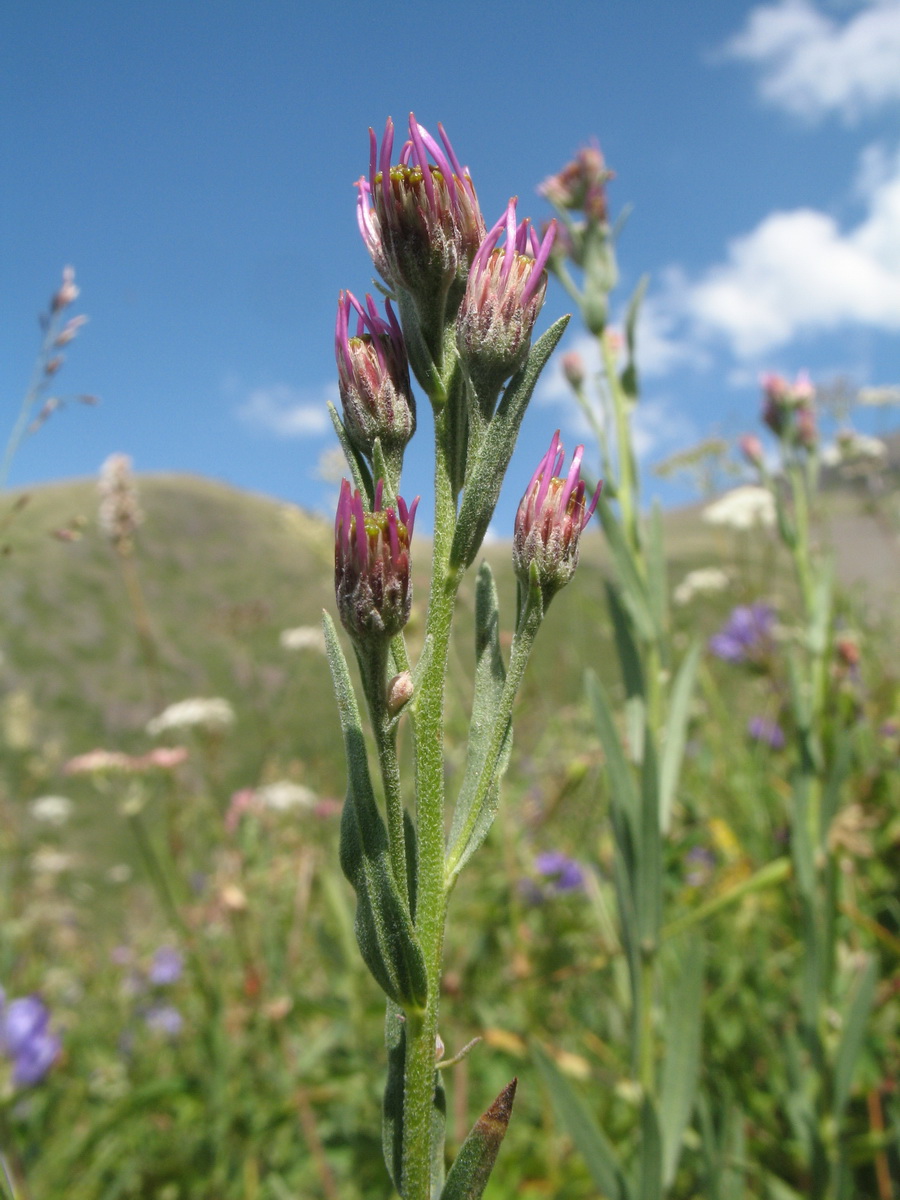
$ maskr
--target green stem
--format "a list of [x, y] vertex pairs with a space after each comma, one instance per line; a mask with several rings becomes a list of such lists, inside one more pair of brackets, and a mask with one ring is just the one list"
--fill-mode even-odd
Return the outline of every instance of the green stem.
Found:
[[413, 701], [415, 715], [418, 864], [416, 927], [427, 971], [427, 995], [425, 1012], [407, 1014], [407, 1044], [405, 1072], [402, 1171], [402, 1194], [405, 1200], [430, 1200], [432, 1161], [432, 1115], [435, 1073], [435, 1044], [439, 1006], [440, 982], [447, 900], [444, 883], [444, 688], [454, 604], [460, 581], [459, 573], [450, 568], [449, 557], [457, 518], [449, 464], [445, 451], [447, 411], [435, 410], [435, 514], [432, 583], [426, 626], [426, 638], [431, 638], [432, 654]]
[[622, 525], [636, 565], [642, 563], [637, 528], [637, 481], [635, 475], [627, 399], [617, 377], [615, 362], [611, 349], [601, 334], [598, 340], [612, 402], [615, 427], [618, 464], [617, 497], [620, 508]]
[[396, 749], [396, 727], [391, 728], [391, 719], [387, 707], [386, 682], [387, 644], [376, 657], [364, 668], [365, 686], [377, 749], [385, 800], [390, 858], [395, 880], [403, 895], [409, 896], [403, 805], [399, 766]]
[[639, 1077], [645, 1098], [655, 1098], [655, 1064], [656, 1056], [653, 1017], [653, 1004], [655, 985], [656, 950], [642, 953], [640, 976], [640, 994], [638, 1002], [637, 1031]]

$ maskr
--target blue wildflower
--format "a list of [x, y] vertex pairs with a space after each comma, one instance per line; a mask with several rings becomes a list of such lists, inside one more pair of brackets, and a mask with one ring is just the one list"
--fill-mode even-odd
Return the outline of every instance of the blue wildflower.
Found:
[[176, 983], [181, 977], [183, 966], [183, 960], [182, 955], [178, 949], [170, 946], [163, 946], [156, 951], [151, 964], [148, 975], [149, 982], [156, 986], [167, 986]]
[[726, 662], [741, 663], [757, 658], [767, 648], [771, 638], [775, 620], [774, 610], [766, 604], [758, 603], [748, 606], [738, 606], [731, 613], [724, 627], [709, 640], [709, 649], [714, 655]]
[[12, 1062], [13, 1070], [12, 1075], [13, 1083], [18, 1086], [33, 1086], [42, 1080], [59, 1055], [61, 1048], [59, 1036], [49, 1031], [49, 1011], [39, 997], [35, 995], [15, 999], [7, 1004], [0, 988], [0, 1050]]

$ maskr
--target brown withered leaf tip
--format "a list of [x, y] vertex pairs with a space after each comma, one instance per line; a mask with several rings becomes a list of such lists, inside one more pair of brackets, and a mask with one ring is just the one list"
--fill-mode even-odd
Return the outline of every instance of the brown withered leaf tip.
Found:
[[485, 1134], [503, 1137], [510, 1121], [517, 1085], [517, 1077], [514, 1077], [511, 1081], [501, 1092], [493, 1103], [479, 1119], [475, 1126]]

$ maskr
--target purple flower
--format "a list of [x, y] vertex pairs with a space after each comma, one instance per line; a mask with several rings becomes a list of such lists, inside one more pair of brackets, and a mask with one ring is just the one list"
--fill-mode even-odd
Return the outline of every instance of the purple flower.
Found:
[[[488, 233], [473, 259], [457, 322], [457, 341], [467, 367], [493, 403], [495, 391], [523, 362], [529, 350], [533, 328], [544, 301], [547, 284], [546, 265], [557, 229], [553, 221], [541, 242], [527, 219], [516, 224], [516, 201], [513, 197], [502, 217]], [[505, 232], [505, 248], [499, 249], [499, 240]]]
[[164, 1034], [169, 1037], [174, 1038], [181, 1033], [183, 1026], [183, 1018], [178, 1009], [168, 1004], [158, 1004], [147, 1009], [144, 1014], [144, 1020], [148, 1027], [155, 1032]]
[[383, 483], [379, 481], [376, 488], [374, 512], [365, 512], [359, 490], [352, 493], [348, 482], [343, 480], [335, 524], [335, 585], [337, 605], [341, 620], [350, 635], [355, 638], [392, 637], [402, 629], [409, 617], [412, 598], [410, 571], [410, 545], [418, 497], [409, 508], [399, 496], [395, 507], [382, 508]]
[[775, 750], [782, 750], [785, 745], [785, 734], [777, 722], [761, 716], [754, 716], [748, 721], [747, 728], [748, 736], [752, 739], [763, 743]]
[[555, 593], [569, 582], [577, 566], [580, 535], [592, 516], [603, 484], [599, 482], [592, 498], [587, 503], [585, 482], [579, 478], [584, 446], [577, 446], [567, 477], [560, 477], [565, 457], [556, 431], [549, 449], [539, 465], [520, 503], [515, 520], [513, 547], [513, 564], [516, 575], [525, 588], [529, 588], [531, 567], [535, 567], [546, 608]]
[[389, 286], [403, 288], [425, 304], [433, 304], [436, 295], [444, 296], [455, 284], [461, 293], [471, 262], [485, 235], [485, 226], [469, 171], [461, 166], [442, 127], [438, 126], [440, 143], [409, 114], [410, 139], [401, 148], [398, 164], [391, 165], [395, 127], [389, 117], [379, 151], [375, 133], [370, 128], [370, 161], [369, 180], [359, 179], [357, 211], [359, 228], [377, 269]]
[[740, 663], [756, 658], [769, 646], [775, 619], [774, 611], [767, 605], [758, 603], [750, 606], [738, 606], [731, 613], [724, 627], [709, 640], [709, 649], [717, 657], [727, 662]]
[[700, 887], [708, 881], [716, 862], [715, 855], [709, 848], [701, 846], [693, 846], [685, 856], [685, 863], [691, 866], [685, 876], [685, 882], [692, 887]]
[[149, 983], [158, 986], [167, 986], [176, 983], [181, 977], [183, 966], [183, 958], [181, 953], [176, 947], [164, 946], [157, 950], [153, 958], [148, 974]]
[[[380, 317], [372, 297], [367, 295], [365, 309], [349, 290], [340, 292], [335, 334], [335, 347], [341, 399], [348, 436], [356, 448], [371, 459], [375, 440], [379, 437], [386, 455], [401, 453], [416, 429], [416, 413], [403, 334], [389, 301], [386, 302], [387, 322]], [[350, 333], [351, 308], [357, 317], [355, 336]]]
[[48, 1030], [49, 1011], [38, 996], [33, 995], [13, 1000], [7, 1005], [0, 990], [0, 1049], [13, 1063], [13, 1082], [18, 1086], [33, 1086], [42, 1080], [60, 1053], [61, 1045], [59, 1037]]
[[537, 872], [544, 877], [556, 892], [565, 892], [579, 890], [584, 887], [585, 879], [584, 871], [581, 865], [561, 851], [546, 851], [536, 856], [534, 865]]

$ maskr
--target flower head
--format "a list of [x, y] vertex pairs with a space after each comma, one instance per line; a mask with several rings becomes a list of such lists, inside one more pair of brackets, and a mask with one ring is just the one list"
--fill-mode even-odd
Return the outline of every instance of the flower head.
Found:
[[818, 441], [815, 416], [815, 388], [806, 372], [799, 372], [792, 384], [776, 373], [764, 374], [760, 380], [763, 392], [762, 418], [764, 423], [779, 438], [806, 449], [813, 449]]
[[370, 178], [358, 180], [357, 214], [360, 230], [377, 269], [390, 286], [404, 289], [416, 296], [428, 298], [436, 291], [444, 295], [453, 284], [464, 284], [471, 262], [486, 232], [473, 184], [466, 168], [462, 168], [442, 127], [438, 126], [440, 143], [409, 114], [409, 139], [401, 149], [398, 164], [391, 165], [394, 140], [394, 124], [388, 117], [380, 149], [374, 131], [370, 129]]
[[577, 446], [567, 477], [560, 476], [565, 458], [557, 430], [523, 497], [516, 514], [513, 543], [513, 564], [517, 577], [527, 588], [532, 564], [536, 568], [545, 606], [559, 589], [569, 582], [577, 566], [580, 535], [592, 516], [599, 498], [602, 482], [598, 484], [593, 496], [587, 502], [585, 482], [579, 478], [584, 446]]
[[400, 632], [408, 619], [411, 607], [410, 545], [418, 497], [409, 508], [399, 496], [396, 507], [382, 508], [383, 482], [379, 481], [376, 490], [374, 512], [365, 512], [359, 490], [351, 492], [350, 484], [343, 479], [335, 523], [335, 587], [338, 610], [343, 624], [353, 638], [391, 637]]
[[779, 724], [775, 721], [762, 716], [755, 716], [750, 718], [747, 725], [747, 733], [751, 739], [762, 743], [775, 750], [780, 750], [784, 748], [786, 742], [784, 733]]
[[606, 184], [615, 174], [606, 166], [600, 146], [595, 142], [581, 148], [574, 159], [557, 174], [549, 177], [539, 186], [538, 191], [558, 209], [581, 212], [591, 221], [603, 224], [608, 222], [608, 213], [606, 195]]
[[157, 736], [166, 731], [198, 728], [217, 733], [229, 728], [235, 723], [235, 714], [230, 702], [223, 698], [192, 697], [169, 705], [157, 716], [147, 723], [146, 730], [150, 736]]
[[176, 947], [168, 946], [162, 946], [155, 953], [148, 974], [148, 981], [155, 986], [168, 986], [174, 984], [180, 979], [183, 968], [183, 958], [181, 953]]
[[534, 863], [536, 871], [548, 881], [556, 892], [578, 891], [584, 887], [585, 875], [583, 867], [575, 860], [570, 858], [563, 851], [547, 851], [537, 855]]
[[[520, 366], [527, 355], [535, 322], [543, 304], [547, 285], [546, 263], [554, 240], [556, 226], [552, 221], [541, 241], [527, 219], [516, 222], [516, 198], [509, 202], [505, 213], [486, 236], [473, 259], [457, 322], [457, 337], [460, 351], [469, 369], [478, 375], [486, 373], [495, 379], [497, 386]], [[505, 247], [500, 249], [499, 242], [505, 233]]]
[[725, 526], [741, 531], [747, 531], [757, 526], [768, 528], [774, 526], [776, 519], [776, 507], [774, 499], [768, 488], [756, 485], [745, 485], [731, 490], [702, 510], [702, 519], [709, 524]]
[[59, 1055], [61, 1047], [60, 1038], [49, 1030], [49, 1012], [41, 999], [35, 995], [15, 999], [8, 1003], [0, 990], [0, 1050], [11, 1060], [13, 1068], [12, 1076], [14, 1084], [21, 1086], [32, 1086], [40, 1082]]
[[767, 650], [771, 641], [775, 620], [775, 613], [771, 607], [761, 602], [747, 606], [737, 606], [730, 615], [724, 627], [709, 640], [709, 649], [717, 657], [727, 662], [740, 663], [757, 659]]
[[[367, 295], [365, 309], [349, 291], [341, 291], [339, 299], [335, 338], [339, 387], [347, 432], [355, 447], [371, 459], [375, 439], [379, 437], [385, 453], [403, 450], [415, 431], [416, 414], [403, 335], [390, 303], [386, 302], [387, 322], [381, 318], [371, 297]], [[351, 309], [356, 313], [356, 334], [350, 333]]]

